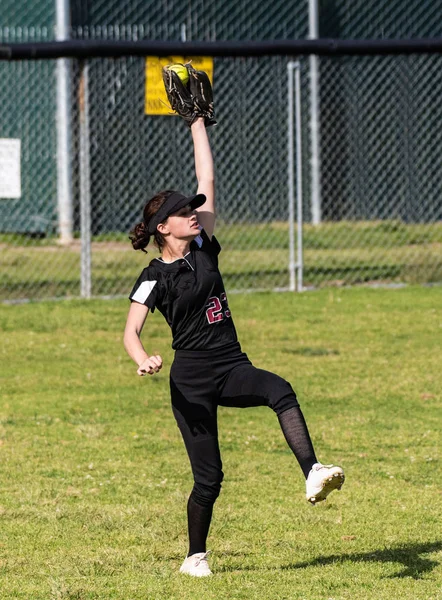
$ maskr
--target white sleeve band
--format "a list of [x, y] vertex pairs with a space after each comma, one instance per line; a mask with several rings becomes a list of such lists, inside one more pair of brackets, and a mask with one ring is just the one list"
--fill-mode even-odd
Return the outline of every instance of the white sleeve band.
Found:
[[144, 304], [152, 291], [157, 282], [158, 281], [152, 280], [154, 281], [146, 281], [142, 282], [134, 294], [132, 295], [131, 299], [139, 303]]
[[201, 234], [197, 236], [194, 241], [196, 242], [199, 248], [201, 248], [203, 243], [203, 239], [201, 235]]

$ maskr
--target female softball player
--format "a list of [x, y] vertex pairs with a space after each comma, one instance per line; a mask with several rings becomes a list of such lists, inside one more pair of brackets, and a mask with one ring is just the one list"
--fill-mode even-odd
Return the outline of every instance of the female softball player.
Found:
[[144, 250], [152, 235], [162, 257], [153, 259], [140, 275], [130, 295], [131, 304], [125, 329], [124, 342], [127, 352], [138, 366], [137, 372], [140, 376], [158, 374], [163, 364], [161, 356], [148, 354], [139, 340], [149, 311], [160, 310], [171, 328], [175, 353], [170, 372], [170, 384], [172, 409], [190, 460], [194, 482], [187, 505], [189, 549], [180, 571], [198, 577], [211, 575], [207, 559], [206, 543], [214, 504], [220, 492], [223, 476], [217, 429], [217, 406], [241, 407], [268, 406], [277, 414], [285, 439], [298, 461], [306, 479], [306, 499], [313, 504], [324, 500], [331, 491], [340, 488], [345, 480], [342, 467], [318, 463], [305, 421], [294, 391], [289, 383], [275, 374], [254, 367], [240, 347], [218, 265], [219, 243], [213, 235], [215, 224], [214, 168], [204, 117], [196, 117], [191, 125], [198, 188], [196, 194], [188, 197], [176, 191], [163, 191], [151, 199], [144, 208], [143, 221], [135, 226], [131, 239], [134, 248]]

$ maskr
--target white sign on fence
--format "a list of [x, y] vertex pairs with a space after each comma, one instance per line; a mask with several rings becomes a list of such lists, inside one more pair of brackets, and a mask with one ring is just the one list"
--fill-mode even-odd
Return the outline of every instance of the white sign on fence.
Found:
[[12, 139], [0, 138], [0, 198], [21, 198], [21, 164], [20, 160], [21, 150], [21, 139]]

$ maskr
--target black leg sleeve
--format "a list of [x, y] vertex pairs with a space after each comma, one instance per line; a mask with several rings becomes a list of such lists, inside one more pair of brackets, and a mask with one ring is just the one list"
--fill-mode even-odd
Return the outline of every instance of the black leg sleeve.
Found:
[[206, 544], [212, 516], [213, 508], [213, 504], [204, 506], [197, 503], [193, 498], [193, 494], [191, 494], [189, 498], [187, 508], [188, 524], [189, 546], [188, 556], [202, 552], [206, 552]]
[[311, 468], [317, 461], [313, 446], [303, 414], [299, 406], [288, 409], [277, 417], [286, 440], [290, 448], [296, 457], [306, 478], [310, 472]]

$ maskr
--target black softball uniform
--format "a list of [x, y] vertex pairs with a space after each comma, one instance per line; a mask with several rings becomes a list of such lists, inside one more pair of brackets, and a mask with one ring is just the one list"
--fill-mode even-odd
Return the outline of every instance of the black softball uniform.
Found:
[[160, 259], [153, 259], [138, 279], [129, 297], [133, 301], [145, 304], [152, 312], [157, 308], [164, 316], [172, 331], [175, 356], [170, 373], [170, 385], [173, 411], [184, 440], [191, 464], [195, 482], [192, 494], [196, 502], [205, 505], [212, 505], [219, 493], [223, 474], [217, 434], [217, 409], [218, 405], [235, 407], [270, 406], [278, 415], [286, 410], [298, 405], [295, 393], [289, 383], [277, 375], [254, 367], [245, 353], [241, 352], [218, 265], [218, 255], [221, 249], [215, 237], [210, 240], [203, 229], [200, 235], [191, 243], [189, 252], [186, 256], [171, 263], [166, 263]]
[[210, 241], [203, 229], [201, 233], [191, 244], [190, 251], [184, 258], [167, 263], [159, 259], [153, 259], [147, 268], [143, 270], [130, 295], [130, 299], [144, 304], [154, 311], [156, 307], [163, 315], [171, 328], [173, 339], [172, 347], [176, 350], [180, 349], [195, 350], [209, 350], [223, 347], [227, 344], [237, 342], [237, 336], [228, 305], [223, 283], [218, 268], [218, 255], [221, 249], [215, 238]]

